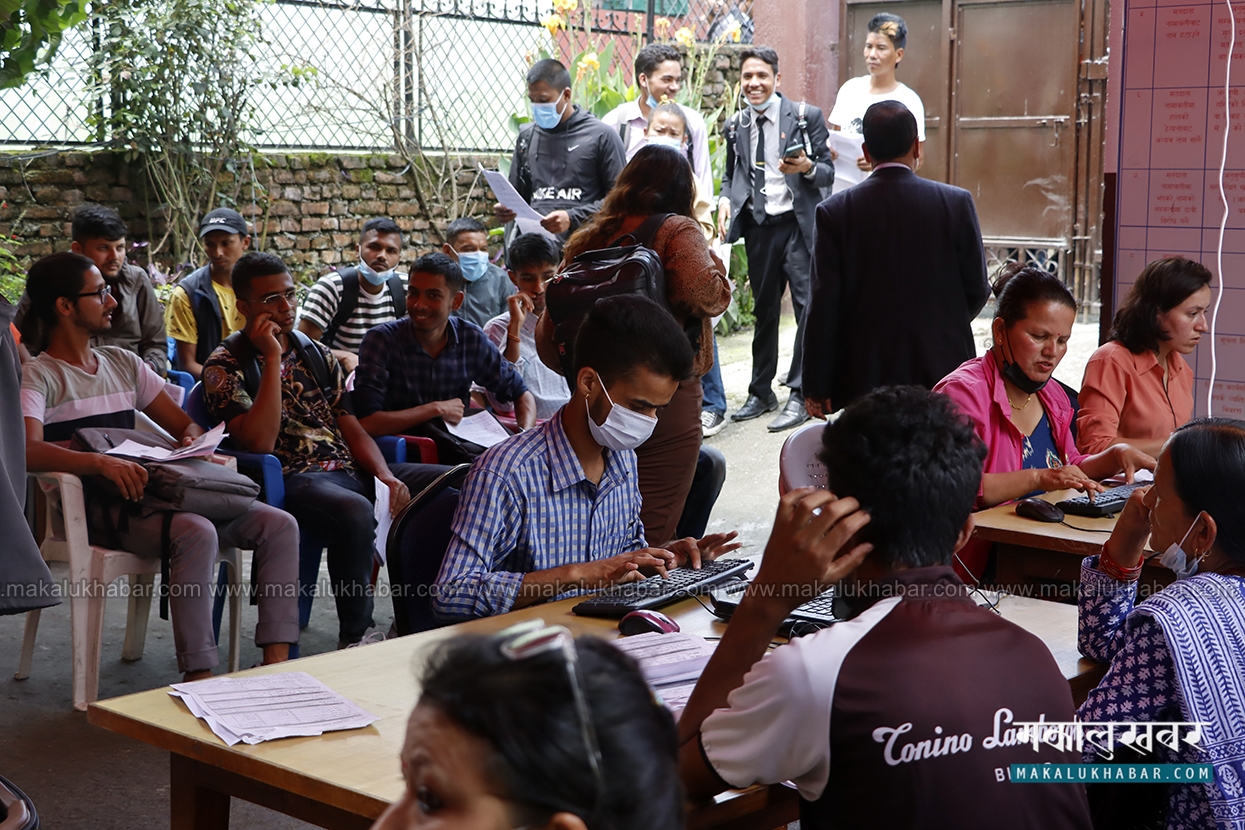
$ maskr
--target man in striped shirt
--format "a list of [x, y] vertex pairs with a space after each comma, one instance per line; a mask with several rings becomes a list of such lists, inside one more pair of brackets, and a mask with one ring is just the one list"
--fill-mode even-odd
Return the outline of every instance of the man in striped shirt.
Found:
[[692, 353], [687, 339], [670, 314], [645, 297], [626, 295], [599, 300], [587, 316], [575, 342], [575, 390], [570, 401], [545, 423], [495, 446], [480, 456], [468, 475], [452, 525], [452, 537], [436, 581], [432, 599], [434, 612], [446, 621], [501, 614], [571, 593], [641, 578], [641, 569], [664, 575], [666, 569], [707, 560], [735, 548], [733, 533], [677, 541], [667, 549], [648, 547], [640, 520], [641, 496], [638, 487], [635, 447], [647, 440], [656, 422], [656, 410], [669, 402], [681, 381], [692, 373]]
[[405, 297], [402, 276], [394, 271], [400, 260], [403, 241], [400, 229], [392, 219], [380, 217], [369, 220], [364, 224], [358, 250], [360, 264], [324, 275], [310, 288], [302, 308], [298, 330], [329, 347], [348, 375], [358, 364], [357, 354], [364, 335], [373, 327], [399, 318], [404, 310]]

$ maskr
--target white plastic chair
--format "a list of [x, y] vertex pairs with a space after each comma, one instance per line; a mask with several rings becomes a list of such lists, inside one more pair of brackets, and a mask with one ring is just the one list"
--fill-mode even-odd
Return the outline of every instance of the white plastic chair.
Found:
[[807, 487], [827, 488], [827, 470], [818, 457], [822, 444], [822, 433], [826, 424], [819, 420], [814, 420], [797, 429], [786, 438], [780, 451], [779, 466], [779, 490], [780, 496], [798, 488]]
[[[72, 632], [73, 706], [80, 711], [97, 699], [105, 601], [108, 586], [120, 577], [129, 575], [131, 582], [126, 633], [122, 655], [124, 660], [138, 660], [142, 657], [153, 592], [154, 577], [160, 570], [160, 560], [93, 545], [89, 543], [85, 507], [81, 481], [77, 476], [66, 473], [41, 473], [34, 477], [59, 489], [60, 503], [59, 510], [48, 498], [41, 553], [46, 561], [69, 563], [69, 598]], [[229, 564], [231, 598], [229, 669], [236, 672], [240, 656], [241, 594], [240, 590], [241, 554], [236, 548], [221, 549], [218, 560]], [[28, 611], [17, 679], [25, 679], [29, 676], [40, 615], [40, 610]]]

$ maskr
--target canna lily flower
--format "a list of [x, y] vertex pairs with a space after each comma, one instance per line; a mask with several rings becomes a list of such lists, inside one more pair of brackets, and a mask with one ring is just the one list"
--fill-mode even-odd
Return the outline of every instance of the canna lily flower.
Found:
[[695, 43], [695, 38], [691, 29], [687, 27], [683, 27], [674, 32], [674, 40], [681, 45], [689, 49], [693, 48]]
[[540, 21], [541, 25], [547, 29], [551, 37], [556, 37], [558, 30], [566, 30], [566, 21], [560, 15], [554, 14], [545, 18]]

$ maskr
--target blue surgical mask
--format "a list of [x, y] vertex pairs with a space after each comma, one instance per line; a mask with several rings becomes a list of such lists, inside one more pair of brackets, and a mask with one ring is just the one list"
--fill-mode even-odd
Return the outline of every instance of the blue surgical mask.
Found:
[[531, 103], [533, 118], [538, 127], [547, 130], [551, 130], [556, 127], [561, 122], [562, 114], [558, 108], [558, 102], [552, 103]]
[[683, 148], [683, 144], [682, 139], [664, 135], [652, 135], [647, 138], [647, 143], [651, 145], [665, 146], [673, 148], [677, 151], [682, 152]]
[[384, 272], [379, 273], [375, 271], [363, 261], [360, 261], [357, 269], [360, 275], [364, 277], [370, 285], [377, 286], [385, 284], [394, 274], [394, 270], [390, 269]]
[[659, 102], [653, 97], [651, 93], [648, 93], [646, 103], [649, 108], [655, 108], [659, 106]]
[[1186, 532], [1179, 543], [1174, 543], [1167, 548], [1160, 558], [1162, 564], [1172, 570], [1178, 580], [1190, 577], [1197, 573], [1200, 562], [1207, 554], [1205, 553], [1190, 562], [1186, 553], [1182, 546], [1197, 523], [1196, 519]]
[[464, 280], [470, 283], [478, 280], [484, 276], [487, 270], [489, 263], [488, 253], [484, 251], [473, 251], [471, 252], [457, 252], [459, 264]]
[[775, 100], [778, 94], [775, 90], [766, 101], [758, 105], [750, 103], [749, 105], [755, 112], [761, 112], [768, 108]]
[[657, 418], [644, 415], [618, 405], [613, 402], [598, 374], [598, 380], [601, 384], [602, 391], [611, 406], [610, 411], [602, 424], [596, 424], [589, 411], [587, 420], [592, 437], [599, 445], [615, 451], [633, 450], [649, 439], [657, 423]]

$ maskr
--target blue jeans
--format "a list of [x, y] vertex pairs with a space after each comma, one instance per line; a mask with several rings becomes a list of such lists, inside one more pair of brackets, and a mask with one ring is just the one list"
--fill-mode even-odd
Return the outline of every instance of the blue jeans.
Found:
[[713, 366], [709, 372], [702, 377], [703, 395], [702, 408], [712, 411], [724, 416], [727, 409], [724, 386], [721, 373], [717, 341], [714, 335], [713, 352]]

